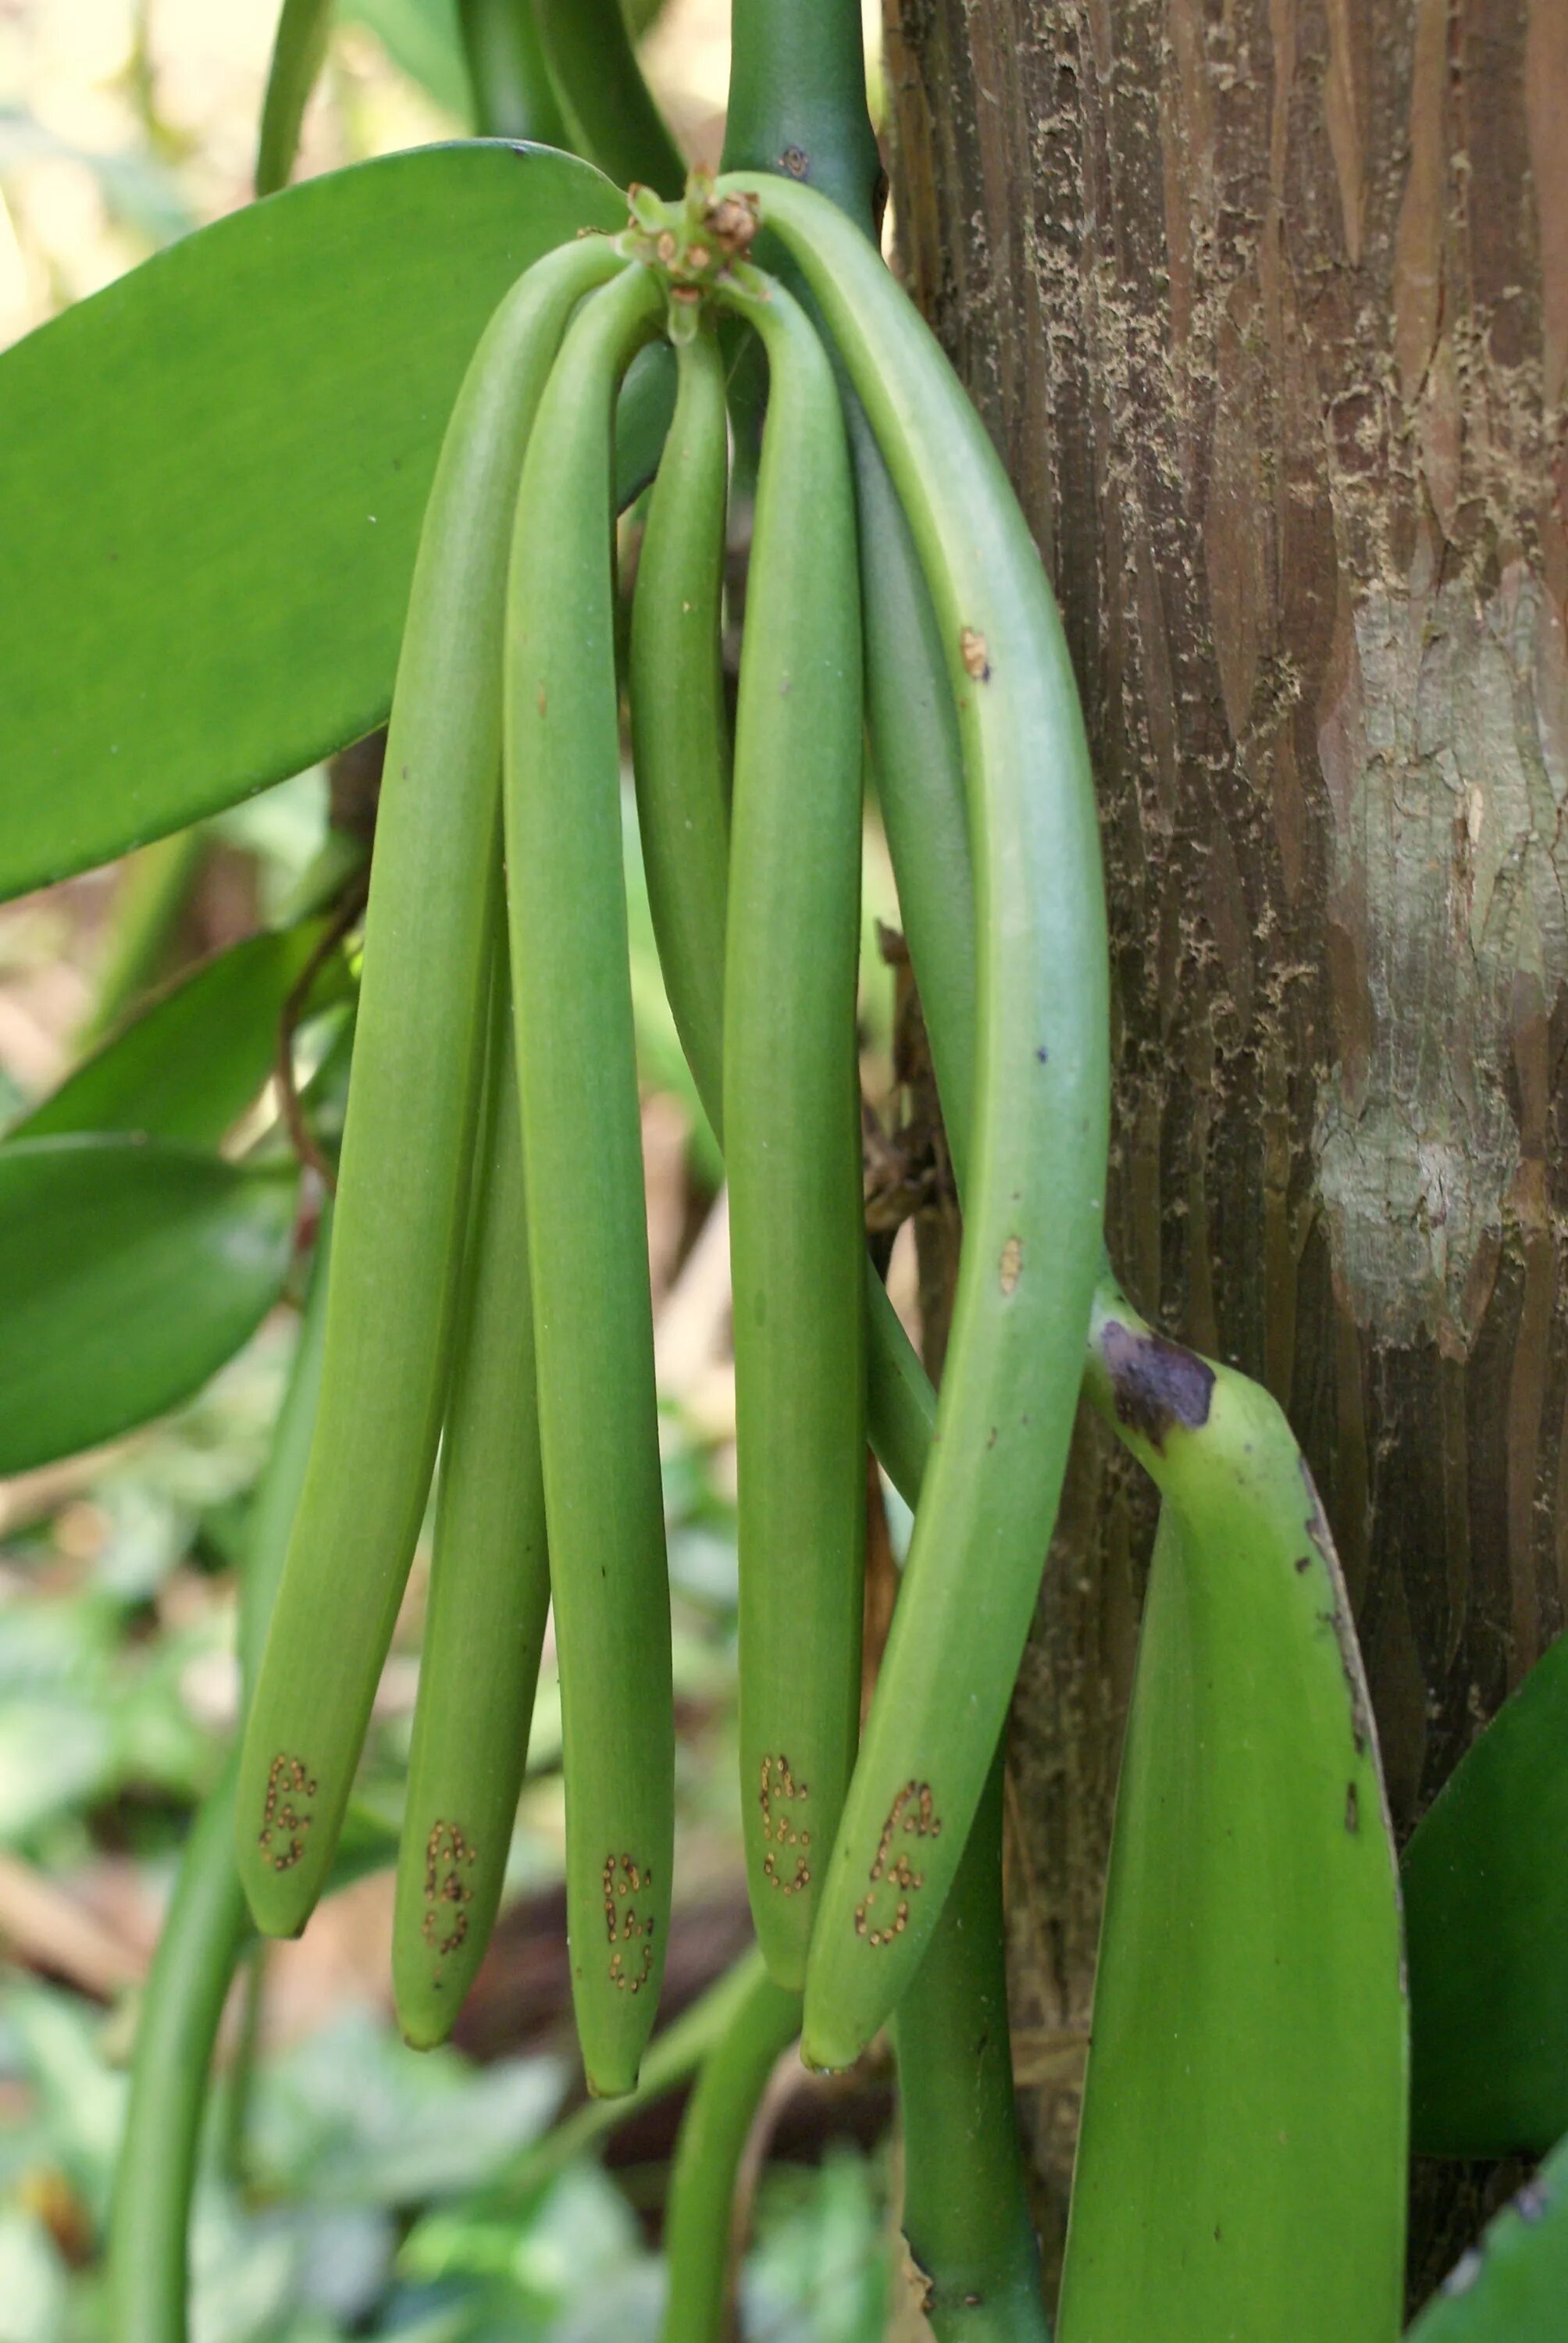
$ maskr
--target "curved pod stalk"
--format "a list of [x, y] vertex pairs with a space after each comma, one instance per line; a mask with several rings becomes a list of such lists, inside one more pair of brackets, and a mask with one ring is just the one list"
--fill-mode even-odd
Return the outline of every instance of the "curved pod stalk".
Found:
[[669, 197], [678, 194], [685, 180], [686, 165], [643, 76], [619, 0], [530, 0], [556, 95], [573, 134], [572, 144], [620, 187], [640, 183]]
[[481, 136], [531, 141], [559, 148], [570, 148], [569, 136], [549, 73], [533, 0], [457, 0], [457, 23], [473, 94], [475, 124]]
[[526, 1755], [550, 1596], [538, 1428], [531, 1294], [515, 1053], [498, 864], [493, 926], [496, 961], [483, 1111], [457, 1344], [446, 1413], [430, 1579], [397, 1876], [392, 1952], [396, 2006], [406, 2040], [422, 2049], [446, 2039], [484, 1953], [500, 1901]]
[[564, 247], [535, 265], [499, 308], [473, 360], [446, 437], [421, 538], [395, 697], [370, 890], [353, 1071], [342, 1153], [322, 1399], [316, 1438], [246, 1739], [236, 1808], [241, 1874], [256, 1923], [266, 1934], [288, 1935], [303, 1926], [326, 1877], [426, 1504], [445, 1396], [487, 1007], [487, 902], [492, 870], [500, 747], [502, 607], [510, 501], [534, 410], [568, 318], [582, 294], [623, 264], [597, 238]]
[[740, 1752], [744, 1834], [753, 1922], [775, 1981], [798, 1992], [854, 1755], [859, 1710], [865, 1535], [864, 1256], [856, 1016], [861, 819], [860, 645], [852, 494], [843, 426], [830, 366], [801, 307], [776, 282], [761, 298], [725, 294], [755, 325], [768, 354], [769, 385], [749, 573], [737, 728], [724, 1036], [725, 1147], [729, 1182], [739, 1480]]
[[568, 1916], [575, 2011], [590, 2089], [607, 2097], [631, 2090], [655, 2013], [666, 1951], [673, 1834], [673, 1722], [668, 1609], [638, 1108], [623, 869], [610, 513], [611, 417], [616, 383], [636, 349], [660, 327], [665, 295], [652, 273], [637, 266], [588, 302], [569, 333], [540, 407], [519, 489], [508, 602], [505, 809], [510, 928], [537, 1347], [540, 1430], [561, 1692], [567, 1807]]
[[1028, 531], [989, 439], [929, 331], [855, 227], [814, 191], [783, 181], [720, 180], [719, 193], [758, 195], [761, 219], [789, 247], [823, 315], [886, 458], [925, 571], [959, 709], [976, 877], [979, 1020], [965, 1239], [944, 1391], [906, 1576], [819, 1916], [807, 1986], [806, 2056], [828, 2067], [852, 2062], [895, 2005], [922, 1954], [957, 1865], [1005, 1714], [1060, 1491], [1099, 1253], [1109, 1109], [1106, 942], [1094, 803], [1081, 713], [1058, 616]]
[[643, 2109], [672, 2095], [692, 2077], [728, 2031], [738, 2010], [768, 1979], [759, 1950], [753, 1945], [651, 2040], [642, 2062], [635, 2092], [614, 2100], [587, 2098], [539, 2140], [508, 2163], [498, 2179], [497, 2197], [512, 2206], [536, 2195], [571, 2163], [581, 2159]]
[[263, 198], [286, 186], [296, 159], [306, 109], [326, 59], [333, 17], [331, 0], [283, 0], [268, 72], [254, 174], [255, 195]]
[[[137, 2021], [129, 2100], [109, 2216], [106, 2265], [111, 2334], [142, 2343], [186, 2343], [190, 2207], [214, 2046], [228, 1991], [246, 1934], [246, 1906], [235, 1861], [234, 1811], [238, 1751], [235, 1750], [203, 1802], [182, 1855], [175, 1894], [163, 1925]], [[266, 1465], [251, 1503], [240, 1597], [241, 1684], [250, 1686], [306, 1466], [321, 1374], [331, 1222], [323, 1218], [300, 1332]]]
[[709, 2049], [680, 2127], [665, 2213], [664, 2239], [669, 2282], [661, 2331], [664, 2343], [724, 2343], [731, 2285], [735, 2186], [750, 2131], [774, 2069], [799, 2032], [800, 1996], [779, 1987], [759, 1966], [735, 2001], [723, 2032]]

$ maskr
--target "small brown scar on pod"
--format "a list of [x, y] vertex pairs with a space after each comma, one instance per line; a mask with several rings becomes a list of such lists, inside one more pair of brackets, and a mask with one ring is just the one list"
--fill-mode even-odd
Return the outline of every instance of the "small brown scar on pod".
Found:
[[961, 629], [960, 639], [960, 656], [966, 671], [972, 679], [982, 681], [989, 680], [991, 672], [986, 639], [980, 631], [966, 626]]
[[786, 1815], [774, 1815], [774, 1797], [785, 1804], [802, 1804], [809, 1798], [809, 1785], [794, 1778], [787, 1756], [781, 1752], [776, 1758], [765, 1754], [761, 1761], [759, 1800], [763, 1839], [779, 1846], [799, 1848], [792, 1879], [782, 1876], [771, 1846], [763, 1862], [764, 1876], [787, 1896], [799, 1892], [810, 1885], [811, 1874], [806, 1853], [812, 1840], [809, 1828], [793, 1829]]
[[[628, 1898], [652, 1884], [652, 1870], [639, 1865], [629, 1854], [607, 1855], [601, 1873], [601, 1891], [607, 1926], [607, 1939], [612, 1949], [608, 1976], [616, 1987], [637, 1994], [652, 1971], [655, 1916], [641, 1919]], [[641, 1941], [643, 1960], [638, 1975], [628, 1975], [619, 1946]], [[618, 1914], [618, 1898], [625, 1903], [625, 1909]]]
[[[459, 1950], [468, 1935], [469, 1920], [467, 1909], [473, 1891], [465, 1884], [458, 1865], [474, 1864], [477, 1852], [458, 1825], [437, 1818], [426, 1840], [425, 1908], [420, 1932], [427, 1946], [442, 1960]], [[453, 1907], [447, 1934], [440, 1934], [442, 1905]], [[439, 1983], [440, 1972], [436, 1970], [436, 1982]]]
[[[940, 1835], [942, 1822], [934, 1815], [930, 1785], [911, 1779], [895, 1798], [879, 1844], [878, 1853], [869, 1874], [869, 1894], [856, 1908], [854, 1928], [873, 1948], [888, 1945], [905, 1931], [909, 1919], [909, 1896], [923, 1886], [925, 1875], [914, 1868], [908, 1855], [901, 1852], [891, 1864], [888, 1861], [894, 1839], [900, 1834], [933, 1838]], [[885, 1885], [900, 1892], [892, 1920], [879, 1929], [867, 1925], [879, 1887]]]
[[1344, 1826], [1347, 1833], [1354, 1835], [1360, 1831], [1359, 1795], [1357, 1785], [1352, 1782], [1347, 1785], [1344, 1817]]
[[1004, 1296], [1010, 1296], [1017, 1286], [1021, 1270], [1023, 1252], [1020, 1239], [1014, 1234], [1005, 1242], [1000, 1254], [999, 1271], [1000, 1289]]
[[804, 180], [809, 174], [809, 161], [807, 153], [797, 146], [791, 145], [784, 149], [779, 159], [779, 169], [784, 175], [798, 180]]
[[[274, 1757], [268, 1774], [262, 1824], [256, 1843], [272, 1868], [282, 1873], [300, 1861], [312, 1816], [297, 1812], [292, 1801], [297, 1795], [311, 1800], [317, 1794], [317, 1781], [308, 1776], [302, 1760], [281, 1752]], [[274, 1831], [288, 1835], [282, 1853], [270, 1852]]]

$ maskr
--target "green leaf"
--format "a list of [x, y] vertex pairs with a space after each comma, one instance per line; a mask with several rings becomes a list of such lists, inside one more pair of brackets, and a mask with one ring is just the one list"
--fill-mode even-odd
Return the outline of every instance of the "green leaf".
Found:
[[1312, 1483], [1285, 1419], [1265, 1391], [1112, 1313], [1098, 1319], [1091, 1338], [1110, 1387], [1101, 1397], [1165, 1497], [1144, 1616], [1115, 1821], [1061, 2301], [1060, 2343], [1214, 2343], [1231, 2336], [1253, 2343], [1392, 2343], [1402, 2299], [1406, 2066], [1397, 1888], [1371, 1718], [1342, 1579]]
[[1567, 1637], [1549, 1650], [1474, 1744], [1418, 1827], [1404, 1854], [1403, 1875], [1412, 2007], [1412, 2146], [1424, 2154], [1481, 2157], [1521, 2151], [1540, 2155], [1568, 2132], [1568, 1675]]
[[[275, 1065], [283, 1009], [319, 942], [324, 924], [319, 921], [254, 936], [217, 955], [174, 987], [73, 1071], [53, 1093], [15, 1123], [6, 1139], [38, 1138], [71, 1132], [136, 1133], [196, 1147], [215, 1146], [256, 1095]], [[311, 990], [311, 1007], [317, 1010], [350, 990], [343, 962], [337, 958]]]
[[[584, 163], [544, 149], [475, 142], [393, 156], [306, 183], [196, 233], [0, 355], [0, 500], [7, 548], [0, 576], [0, 900], [124, 851], [306, 768], [380, 722], [387, 709], [418, 526], [441, 437], [461, 377], [490, 312], [523, 268], [580, 228], [618, 228], [625, 200]], [[630, 470], [646, 476], [658, 449], [665, 370], [654, 368], [621, 417]]]
[[229, 1164], [219, 1158], [137, 1138], [72, 1136], [20, 1141], [0, 1147], [0, 1474], [18, 1472], [95, 1444], [156, 1416], [189, 1396], [246, 1342], [281, 1289], [290, 1256], [296, 1179], [292, 1164]]
[[1568, 2298], [1568, 2141], [1564, 2141], [1546, 2165], [1488, 2227], [1478, 2247], [1467, 2252], [1410, 2331], [1409, 2343], [1561, 2343]]

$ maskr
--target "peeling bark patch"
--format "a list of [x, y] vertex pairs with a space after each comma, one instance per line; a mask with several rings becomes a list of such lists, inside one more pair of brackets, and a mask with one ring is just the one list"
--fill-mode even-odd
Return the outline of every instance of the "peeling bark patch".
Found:
[[1022, 1255], [1021, 1239], [1011, 1235], [1004, 1243], [1000, 1259], [999, 1274], [1000, 1289], [1004, 1296], [1010, 1296], [1016, 1288], [1021, 1270]]
[[987, 644], [983, 634], [969, 627], [961, 628], [960, 641], [960, 654], [966, 672], [976, 680], [988, 681], [991, 672]]
[[1214, 1381], [1214, 1371], [1193, 1353], [1156, 1332], [1136, 1332], [1116, 1321], [1108, 1321], [1101, 1332], [1101, 1349], [1111, 1381], [1118, 1421], [1161, 1453], [1167, 1433], [1178, 1426], [1196, 1432], [1208, 1421]]
[[[1334, 684], [1320, 709], [1318, 744], [1331, 810], [1329, 923], [1343, 964], [1335, 987], [1333, 1068], [1320, 1097], [1314, 1143], [1332, 1262], [1363, 1336], [1399, 1345], [1434, 1336], [1463, 1357], [1476, 1332], [1472, 1271], [1501, 1231], [1522, 1151], [1512, 1090], [1513, 984], [1522, 975], [1551, 982], [1568, 951], [1568, 828], [1562, 820], [1565, 776], [1552, 709], [1561, 689], [1542, 652], [1553, 625], [1543, 581], [1516, 559], [1493, 585], [1461, 573], [1434, 581], [1422, 567], [1368, 588], [1340, 623]], [[1469, 479], [1498, 504], [1502, 485]]]

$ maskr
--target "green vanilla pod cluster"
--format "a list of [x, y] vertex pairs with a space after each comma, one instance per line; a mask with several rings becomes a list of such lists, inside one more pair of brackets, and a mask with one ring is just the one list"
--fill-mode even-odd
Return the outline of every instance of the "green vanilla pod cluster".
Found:
[[447, 434], [421, 538], [399, 665], [378, 816], [327, 1313], [321, 1397], [311, 1453], [245, 1737], [236, 1805], [240, 1874], [256, 1926], [270, 1936], [302, 1928], [325, 1883], [425, 1511], [447, 1394], [488, 1001], [487, 909], [494, 865], [500, 755], [503, 608], [511, 500], [531, 419], [568, 320], [584, 293], [621, 266], [606, 239], [592, 237], [547, 255], [505, 300], [473, 360]]
[[[678, 397], [640, 545], [627, 669], [628, 717], [650, 902], [676, 1024], [729, 1172], [739, 1491], [740, 1785], [749, 1896], [769, 1985], [736, 2036], [737, 2107], [799, 2015], [810, 2063], [846, 2066], [896, 2016], [912, 2151], [911, 2239], [952, 2335], [988, 2332], [971, 2295], [1024, 2318], [1034, 2281], [1003, 2070], [964, 2046], [1000, 2041], [1000, 1744], [1084, 1378], [1208, 1550], [1233, 1534], [1221, 1519], [1233, 1449], [1211, 1426], [1191, 1450], [1151, 1441], [1106, 1366], [1109, 1312], [1142, 1351], [1102, 1264], [1110, 1018], [1097, 830], [1081, 719], [1050, 588], [997, 458], [935, 343], [859, 231], [809, 186], [763, 173], [693, 179], [679, 204], [635, 187], [627, 230], [553, 254], [508, 295], [473, 363], [432, 492], [399, 672], [337, 1220], [318, 1424], [245, 1746], [237, 1797], [241, 1875], [259, 1924], [298, 1928], [324, 1880], [444, 1439], [430, 1594], [395, 1926], [397, 2002], [411, 2042], [443, 2038], [481, 1956], [499, 1898], [549, 1600], [561, 1682], [570, 1977], [589, 2090], [629, 2095], [655, 2023], [676, 1884], [670, 1625], [622, 843], [613, 422], [621, 381], [647, 344], [673, 346]], [[869, 1265], [861, 1226], [856, 1005], [863, 741], [870, 736], [965, 1212], [960, 1289], [940, 1400]], [[766, 391], [733, 749], [719, 659], [731, 472], [722, 350], [752, 343]], [[865, 1732], [858, 1733], [867, 1437], [916, 1509], [910, 1553]], [[943, 2194], [943, 2126], [985, 2143], [995, 2235]], [[1383, 1838], [1373, 1752], [1350, 1772], [1369, 1842]], [[1381, 1872], [1343, 1867], [1377, 1936]], [[763, 229], [806, 300], [750, 260]]]

